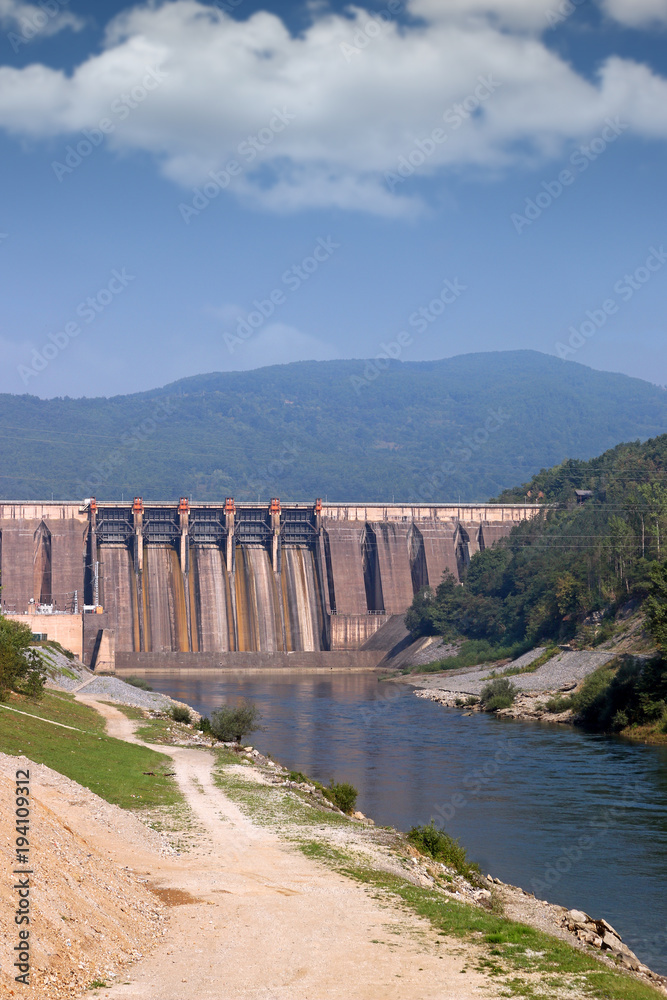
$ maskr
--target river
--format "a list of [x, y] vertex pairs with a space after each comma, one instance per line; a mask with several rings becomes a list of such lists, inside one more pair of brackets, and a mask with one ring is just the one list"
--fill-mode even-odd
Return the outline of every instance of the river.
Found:
[[150, 672], [152, 687], [185, 702], [207, 715], [225, 700], [252, 699], [262, 709], [264, 729], [249, 740], [276, 759], [323, 782], [348, 780], [359, 789], [358, 807], [378, 823], [404, 830], [433, 818], [466, 846], [470, 857], [489, 873], [554, 902], [609, 920], [639, 957], [656, 971], [667, 974], [667, 748], [650, 747], [554, 725], [506, 721], [484, 714], [467, 715], [415, 697], [411, 687], [379, 683], [375, 673], [204, 672], [175, 675]]

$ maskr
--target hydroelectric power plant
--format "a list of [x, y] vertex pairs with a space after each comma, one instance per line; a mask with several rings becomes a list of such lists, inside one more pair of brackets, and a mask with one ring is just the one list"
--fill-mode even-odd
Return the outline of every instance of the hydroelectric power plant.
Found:
[[226, 499], [224, 503], [146, 502], [139, 498], [127, 503], [87, 501], [80, 503], [0, 502], [0, 593], [3, 614], [28, 622], [36, 633], [59, 641], [97, 670], [161, 667], [324, 666], [374, 666], [392, 643], [390, 619], [405, 612], [420, 587], [437, 585], [447, 570], [458, 577], [473, 554], [507, 535], [514, 524], [537, 514], [539, 504], [376, 504], [282, 503], [276, 498], [264, 505]]

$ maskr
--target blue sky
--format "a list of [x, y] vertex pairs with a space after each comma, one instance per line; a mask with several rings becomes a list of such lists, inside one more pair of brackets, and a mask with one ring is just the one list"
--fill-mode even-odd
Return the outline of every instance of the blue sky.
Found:
[[667, 120], [667, 0], [382, 0], [353, 8], [344, 4], [190, 0], [129, 6], [106, 0], [93, 7], [79, 2], [0, 0], [0, 147], [4, 169], [0, 246], [2, 301], [0, 391], [50, 396], [110, 395], [147, 389], [193, 374], [316, 358], [372, 357], [388, 349], [403, 360], [438, 358], [475, 351], [531, 348], [667, 384], [665, 297], [667, 278], [666, 156]]

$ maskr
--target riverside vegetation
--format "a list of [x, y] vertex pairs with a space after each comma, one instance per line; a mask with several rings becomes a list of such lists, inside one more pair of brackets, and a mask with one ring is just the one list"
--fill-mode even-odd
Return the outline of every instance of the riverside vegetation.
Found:
[[[581, 724], [604, 731], [632, 731], [634, 735], [662, 740], [667, 726], [667, 434], [647, 442], [621, 445], [589, 462], [571, 461], [541, 473], [529, 483], [500, 495], [501, 502], [540, 498], [546, 508], [536, 519], [516, 525], [508, 538], [473, 556], [465, 572], [462, 586], [449, 574], [435, 590], [421, 590], [406, 615], [406, 624], [414, 636], [437, 635], [461, 645], [457, 654], [417, 670], [439, 671], [510, 659], [544, 643], [546, 658], [558, 651], [558, 643], [582, 649], [608, 644], [625, 626], [617, 619], [625, 610], [644, 619], [646, 627], [639, 632], [632, 655], [621, 656], [591, 676], [575, 696], [552, 703], [555, 710], [571, 708]], [[584, 504], [577, 503], [575, 489], [591, 491]], [[538, 660], [525, 669], [535, 670]]]
[[[550, 998], [564, 991], [596, 1000], [653, 1000], [660, 995], [650, 982], [629, 976], [608, 959], [602, 963], [591, 953], [525, 923], [506, 918], [499, 887], [481, 877], [462, 846], [432, 824], [414, 827], [405, 836], [392, 829], [375, 829], [369, 821], [347, 815], [354, 807], [354, 789], [342, 782], [325, 789], [298, 772], [290, 772], [254, 751], [237, 744], [216, 748], [215, 782], [255, 824], [268, 827], [282, 837], [288, 849], [296, 849], [362, 886], [386, 908], [388, 919], [393, 909], [422, 918], [433, 933], [435, 948], [466, 946], [470, 968], [488, 975], [507, 997]], [[80, 783], [108, 801], [133, 810], [154, 824], [158, 812], [163, 830], [167, 814], [173, 815], [168, 828], [182, 850], [190, 850], [186, 827], [193, 822], [171, 770], [171, 759], [151, 748], [107, 737], [103, 720], [92, 707], [63, 692], [47, 690], [38, 699], [25, 693], [8, 692], [0, 729], [0, 752], [41, 762]], [[176, 722], [173, 711], [158, 715], [126, 706], [125, 715], [149, 723], [136, 734], [152, 743], [191, 747], [216, 745], [197, 734], [196, 724]], [[256, 775], [243, 774], [242, 763]], [[98, 979], [89, 988], [101, 988]], [[54, 726], [55, 721], [73, 729]]]

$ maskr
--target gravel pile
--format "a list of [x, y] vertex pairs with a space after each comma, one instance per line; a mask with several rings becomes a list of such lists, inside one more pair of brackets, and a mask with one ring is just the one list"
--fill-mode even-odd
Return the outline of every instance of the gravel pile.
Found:
[[81, 690], [82, 696], [100, 697], [112, 701], [127, 705], [148, 709], [162, 710], [170, 706], [172, 702], [167, 696], [160, 694], [143, 690], [130, 685], [118, 678], [110, 676], [98, 676]]
[[47, 687], [54, 687], [67, 691], [72, 691], [95, 675], [77, 659], [71, 660], [53, 647], [35, 647], [42, 659], [47, 671]]
[[[608, 651], [565, 651], [552, 658], [533, 673], [512, 675], [508, 678], [518, 688], [525, 691], [535, 691], [554, 690], [579, 682], [599, 667], [613, 659], [615, 653]], [[491, 668], [486, 668], [463, 672], [456, 671], [433, 678], [432, 686], [440, 690], [478, 695], [490, 678]], [[524, 666], [542, 652], [534, 650], [506, 667], [495, 671], [496, 676], [503, 676], [503, 670]]]

